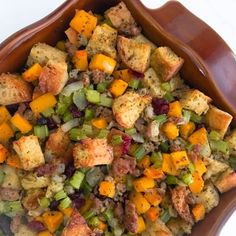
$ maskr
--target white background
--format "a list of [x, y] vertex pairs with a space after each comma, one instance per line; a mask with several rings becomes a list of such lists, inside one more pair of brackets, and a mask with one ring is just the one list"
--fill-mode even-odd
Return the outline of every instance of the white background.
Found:
[[[65, 0], [42, 0], [38, 1], [30, 0], [0, 0], [0, 43], [10, 35], [23, 27], [40, 19], [48, 14], [63, 2]], [[186, 7], [214, 28], [236, 53], [236, 1], [234, 0], [180, 0]], [[225, 225], [220, 235], [221, 236], [232, 236], [236, 235], [235, 231], [236, 231], [236, 213], [234, 213], [230, 219]], [[167, 1], [165, 0], [141, 0], [145, 5], [151, 8], [155, 8], [160, 6]]]

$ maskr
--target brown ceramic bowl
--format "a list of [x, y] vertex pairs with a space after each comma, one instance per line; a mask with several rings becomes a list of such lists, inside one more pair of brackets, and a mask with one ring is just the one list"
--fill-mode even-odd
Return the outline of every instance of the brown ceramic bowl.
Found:
[[[138, 23], [142, 26], [144, 34], [156, 44], [169, 46], [179, 55], [184, 58], [185, 62], [181, 74], [188, 84], [194, 87], [198, 88], [211, 97], [216, 105], [232, 114], [234, 118], [233, 122], [236, 126], [236, 92], [233, 91], [236, 89], [236, 57], [219, 35], [206, 24], [191, 13], [179, 3], [171, 1], [159, 9], [151, 10], [144, 7], [139, 0], [123, 0], [127, 5]], [[64, 37], [63, 33], [74, 14], [76, 9], [80, 9], [91, 10], [96, 13], [100, 13], [112, 6], [116, 4], [119, 0], [69, 0], [51, 14], [38, 22], [27, 27], [13, 35], [0, 45], [0, 73], [5, 72], [12, 72], [19, 71], [26, 61], [29, 52], [32, 45], [38, 42], [45, 42], [52, 45]], [[196, 236], [200, 234], [206, 236], [215, 236], [219, 234], [221, 228], [232, 213], [236, 207], [236, 189], [228, 192], [221, 196], [220, 204], [208, 215], [205, 220], [199, 223], [194, 227], [192, 235]]]

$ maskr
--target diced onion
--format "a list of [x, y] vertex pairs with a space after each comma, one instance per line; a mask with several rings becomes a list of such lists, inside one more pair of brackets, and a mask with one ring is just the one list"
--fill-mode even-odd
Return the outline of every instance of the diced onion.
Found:
[[73, 128], [79, 125], [79, 119], [77, 118], [74, 119], [67, 122], [61, 126], [62, 131], [66, 133], [67, 132]]
[[67, 97], [69, 96], [76, 91], [77, 91], [83, 88], [83, 82], [81, 81], [77, 81], [79, 82], [75, 82], [70, 84], [65, 87], [61, 93], [63, 95]]

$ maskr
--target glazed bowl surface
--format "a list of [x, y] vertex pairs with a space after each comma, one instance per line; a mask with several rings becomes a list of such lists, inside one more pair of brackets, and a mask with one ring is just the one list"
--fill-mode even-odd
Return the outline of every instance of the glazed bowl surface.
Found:
[[[190, 12], [179, 3], [175, 1], [170, 1], [162, 7], [154, 10], [151, 10], [143, 6], [139, 0], [123, 0], [126, 4], [136, 20], [142, 26], [144, 35], [159, 46], [169, 46], [180, 56], [186, 60], [180, 74], [190, 86], [197, 88], [213, 98], [214, 104], [233, 115], [233, 125], [236, 125], [236, 94], [234, 91], [236, 88], [236, 57], [231, 50], [218, 34], [206, 24]], [[64, 38], [64, 32], [77, 9], [91, 10], [95, 13], [101, 13], [110, 7], [118, 3], [120, 0], [69, 0], [48, 16], [16, 33], [0, 44], [0, 73], [7, 72], [16, 72], [20, 70], [25, 63], [30, 50], [33, 45], [38, 42], [44, 42], [54, 46], [58, 41]], [[221, 228], [236, 208], [236, 188], [222, 195], [219, 205], [208, 214], [205, 219], [196, 225], [193, 229], [192, 235], [215, 236], [219, 234]]]

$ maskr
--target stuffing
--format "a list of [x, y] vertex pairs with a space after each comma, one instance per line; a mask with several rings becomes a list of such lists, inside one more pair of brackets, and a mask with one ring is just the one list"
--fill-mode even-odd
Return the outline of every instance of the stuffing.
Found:
[[61, 129], [57, 129], [56, 132], [50, 134], [45, 146], [45, 158], [48, 160], [53, 160], [57, 159], [61, 157], [62, 158], [66, 153], [69, 147], [70, 141], [69, 136], [68, 134], [63, 132]]
[[235, 155], [236, 155], [236, 129], [232, 131], [226, 138], [226, 140], [228, 143], [229, 150], [230, 154]]
[[155, 97], [163, 97], [165, 93], [161, 88], [160, 86], [161, 84], [160, 78], [159, 78], [154, 70], [155, 69], [150, 68], [144, 73], [144, 77], [142, 81], [144, 87], [148, 88], [151, 95]]
[[18, 140], [13, 142], [13, 149], [15, 150], [19, 157], [21, 161], [22, 166], [24, 170], [31, 170], [45, 163], [44, 156], [41, 149], [37, 136], [31, 135], [29, 136], [24, 136], [22, 137]]
[[158, 220], [154, 222], [148, 221], [146, 221], [146, 230], [140, 235], [145, 236], [173, 236], [173, 235], [169, 229], [162, 221]]
[[8, 165], [4, 165], [0, 167], [0, 171], [1, 170], [5, 173], [3, 181], [1, 185], [1, 188], [10, 188], [15, 190], [19, 190], [21, 189], [21, 185], [17, 171], [17, 169], [9, 166]]
[[18, 236], [37, 236], [37, 235], [36, 231], [32, 231], [28, 226], [21, 224], [19, 227], [18, 232], [13, 235]]
[[202, 115], [202, 114], [207, 112], [209, 108], [209, 105], [207, 105], [211, 102], [211, 98], [210, 98], [198, 90], [196, 89], [192, 89], [194, 90], [190, 90], [186, 91], [182, 98], [181, 97], [180, 102], [183, 108], [190, 110], [194, 112], [198, 115]]
[[123, 95], [115, 99], [114, 100], [112, 108], [116, 121], [123, 127], [126, 128], [132, 128], [138, 119], [145, 108], [145, 107], [151, 103], [151, 96], [147, 95], [142, 96], [137, 93], [133, 92], [128, 92]]
[[62, 62], [52, 61], [54, 60], [49, 60], [45, 66], [43, 68], [41, 73], [39, 77], [39, 84], [38, 86], [39, 90], [43, 93], [50, 93], [54, 95], [58, 95], [62, 90], [66, 84], [69, 78], [67, 70], [67, 63], [63, 61]]
[[58, 62], [65, 62], [67, 57], [67, 54], [64, 52], [56, 48], [51, 46], [44, 43], [38, 43], [34, 45], [31, 50], [27, 61], [27, 66], [29, 66], [29, 67], [36, 63], [38, 63], [43, 66], [46, 65], [49, 60], [55, 61]]
[[170, 86], [172, 92], [176, 90], [182, 89], [186, 89], [189, 87], [185, 84], [184, 83], [184, 82], [182, 78], [181, 78], [179, 74], [175, 75], [169, 82]]
[[73, 149], [74, 164], [76, 168], [91, 167], [98, 165], [108, 165], [112, 163], [113, 159], [113, 151], [112, 147], [108, 144], [106, 139], [93, 139], [87, 138], [76, 144]]
[[132, 39], [126, 38], [118, 35], [117, 46], [118, 53], [123, 63], [128, 67], [135, 71], [142, 73], [144, 73], [149, 66], [151, 49], [151, 46], [145, 43], [139, 43]]
[[217, 176], [221, 173], [225, 171], [225, 170], [230, 167], [226, 164], [220, 161], [213, 159], [213, 157], [207, 158], [206, 156], [203, 160], [205, 165], [206, 165], [207, 171], [204, 176], [205, 181], [206, 180], [210, 178], [216, 177]]
[[88, 226], [85, 220], [80, 214], [77, 210], [73, 210], [72, 216], [70, 218], [62, 233], [62, 236], [71, 236], [75, 235], [86, 236], [90, 236], [94, 235], [94, 234], [90, 228]]
[[114, 27], [118, 29], [121, 33], [132, 36], [140, 33], [140, 29], [137, 25], [135, 21], [130, 12], [126, 6], [123, 2], [120, 2], [119, 4], [109, 9], [105, 12], [105, 16], [111, 23]]
[[50, 181], [49, 177], [41, 176], [40, 177], [35, 174], [31, 173], [30, 173], [26, 175], [21, 179], [21, 184], [24, 189], [26, 190], [33, 189], [43, 188], [47, 187], [50, 183]]
[[189, 223], [180, 218], [172, 218], [168, 221], [167, 226], [171, 231], [173, 234], [174, 235], [178, 236], [182, 236], [186, 234], [191, 234], [192, 225]]
[[138, 35], [133, 38], [136, 42], [140, 43], [144, 43], [150, 45], [152, 51], [153, 51], [158, 47], [148, 39], [142, 34], [140, 34]]
[[219, 202], [219, 195], [217, 191], [213, 185], [214, 184], [209, 183], [207, 184], [206, 184], [202, 192], [196, 195], [196, 202], [198, 203], [202, 203], [204, 206], [206, 210], [206, 213], [210, 212], [213, 208], [217, 206]]
[[0, 77], [0, 105], [8, 105], [30, 101], [32, 97], [32, 89], [30, 84], [22, 79], [19, 75], [13, 74], [1, 74]]
[[104, 24], [96, 27], [90, 40], [89, 41], [87, 46], [86, 49], [87, 50], [90, 57], [96, 54], [100, 54], [98, 53], [104, 54], [115, 59], [116, 57], [116, 48], [117, 30], [114, 29], [106, 24]]
[[166, 81], [170, 80], [173, 77], [178, 73], [184, 62], [184, 60], [176, 55], [170, 48], [166, 47], [157, 47], [154, 52], [151, 56], [151, 65], [156, 72], [158, 76], [159, 76], [161, 80]]
[[56, 193], [62, 190], [64, 186], [62, 182], [57, 181], [53, 180], [54, 181], [51, 181], [47, 188], [45, 196], [46, 198], [50, 198], [54, 196], [55, 194]]
[[236, 174], [233, 170], [229, 170], [222, 174], [221, 175], [214, 184], [221, 193], [222, 193], [226, 192], [235, 187], [236, 187]]
[[207, 112], [206, 115], [206, 121], [211, 129], [212, 129], [218, 132], [221, 136], [223, 138], [231, 122], [233, 117], [228, 113], [221, 110], [213, 106], [211, 106]]

